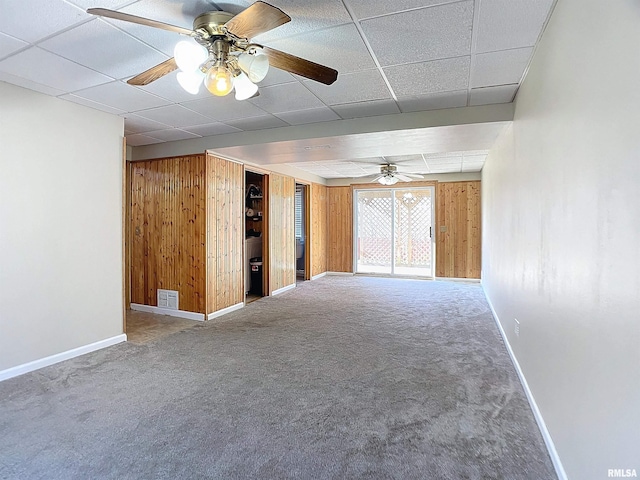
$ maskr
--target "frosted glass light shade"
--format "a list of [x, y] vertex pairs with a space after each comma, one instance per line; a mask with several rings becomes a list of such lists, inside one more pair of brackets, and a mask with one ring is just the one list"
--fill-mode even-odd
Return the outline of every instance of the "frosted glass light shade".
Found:
[[263, 80], [267, 75], [269, 68], [269, 62], [267, 56], [262, 54], [252, 54], [242, 53], [238, 58], [238, 65], [242, 71], [246, 74], [251, 82], [257, 83]]
[[253, 83], [249, 79], [245, 74], [241, 72], [240, 74], [235, 77], [234, 82], [235, 92], [235, 96], [236, 100], [245, 100], [252, 97], [258, 90], [258, 86]]
[[234, 85], [234, 79], [229, 69], [223, 66], [212, 66], [207, 73], [204, 82], [206, 87], [212, 95], [220, 96], [224, 96], [230, 93]]
[[208, 56], [207, 50], [202, 46], [192, 41], [182, 40], [175, 45], [174, 52], [174, 57], [179, 68], [184, 72], [192, 72], [197, 70], [203, 62], [204, 63]]
[[177, 79], [182, 88], [190, 94], [195, 95], [199, 92], [200, 86], [203, 82], [204, 74], [198, 70], [191, 72], [179, 72], [177, 75]]
[[383, 185], [392, 185], [397, 184], [398, 180], [395, 176], [386, 174], [378, 179], [378, 182]]

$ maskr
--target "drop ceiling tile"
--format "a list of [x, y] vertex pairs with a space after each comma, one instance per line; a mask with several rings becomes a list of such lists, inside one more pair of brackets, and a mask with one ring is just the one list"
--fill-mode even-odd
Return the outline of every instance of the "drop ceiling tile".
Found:
[[19, 39], [32, 43], [48, 36], [58, 31], [92, 17], [87, 14], [82, 9], [60, 0], [2, 0], [2, 13], [0, 17], [0, 31]]
[[[218, 10], [212, 1], [206, 0], [193, 0], [189, 1], [179, 0], [141, 0], [121, 9], [121, 11], [127, 13], [148, 18], [170, 24], [191, 29], [193, 26], [193, 20], [202, 13], [213, 10]], [[244, 8], [240, 7], [229, 13], [238, 13]]]
[[0, 62], [0, 71], [26, 79], [30, 81], [56, 89], [62, 94], [108, 82], [113, 79], [36, 47], [32, 47]]
[[257, 84], [261, 87], [274, 85], [293, 82], [297, 80], [295, 77], [289, 73], [274, 67], [271, 67], [268, 72], [267, 77]]
[[140, 146], [159, 143], [163, 143], [163, 140], [158, 139], [148, 136], [140, 134], [131, 134], [126, 136], [126, 140], [127, 146]]
[[166, 55], [170, 57], [174, 56], [174, 49], [176, 44], [180, 41], [184, 39], [184, 37], [176, 33], [141, 25], [109, 19], [105, 19], [104, 21], [138, 39], [146, 44], [159, 50]]
[[394, 164], [402, 164], [403, 167], [408, 165], [427, 166], [422, 156], [423, 155], [410, 155], [390, 156], [386, 156], [385, 159], [387, 161]]
[[477, 42], [476, 49], [477, 53], [533, 46], [539, 37], [554, 0], [484, 0], [480, 3], [479, 18], [477, 27]]
[[146, 132], [148, 136], [162, 140], [167, 142], [171, 141], [175, 141], [193, 138], [199, 138], [200, 136], [181, 129], [169, 129], [165, 130], [162, 130]]
[[344, 119], [359, 118], [374, 116], [379, 116], [383, 115], [396, 114], [401, 113], [395, 101], [391, 100], [377, 100], [373, 101], [361, 102], [337, 105], [332, 106], [332, 108], [338, 115]]
[[[363, 21], [362, 27], [379, 61], [382, 66], [396, 65], [469, 55], [471, 51], [471, 36], [473, 16], [473, 0], [421, 9]], [[393, 34], [393, 32], [403, 32], [400, 34]]]
[[276, 114], [276, 116], [291, 125], [298, 125], [336, 120], [340, 120], [340, 117], [327, 107], [319, 107], [321, 108], [316, 108], [297, 111], [287, 112]]
[[198, 99], [211, 98], [212, 96], [202, 84], [199, 93], [194, 95], [187, 92], [180, 86], [176, 77], [177, 73], [175, 71], [147, 85], [138, 87], [134, 87], [142, 91], [162, 97], [172, 103], [179, 103], [193, 101]]
[[28, 43], [13, 37], [0, 33], [0, 58], [3, 58], [27, 46]]
[[232, 127], [220, 122], [216, 122], [210, 124], [195, 126], [187, 127], [183, 127], [183, 130], [190, 132], [203, 137], [213, 136], [222, 134], [235, 133], [242, 131], [237, 128]]
[[98, 6], [104, 8], [113, 9], [117, 9], [131, 2], [131, 0], [67, 0], [68, 2], [76, 5], [84, 10]]
[[65, 93], [64, 91], [40, 84], [36, 82], [1, 71], [1, 65], [0, 68], [0, 80], [20, 87], [36, 91], [47, 95], [54, 96], [59, 96]]
[[122, 112], [131, 112], [140, 110], [144, 110], [169, 104], [167, 100], [148, 93], [138, 88], [119, 81], [116, 81], [87, 89], [74, 92], [74, 95], [118, 109]]
[[485, 161], [488, 154], [476, 155], [471, 155], [463, 154], [463, 164], [472, 163], [482, 163]]
[[470, 62], [470, 57], [460, 57], [456, 58], [385, 68], [384, 71], [394, 91], [398, 97], [423, 95], [441, 92], [451, 92], [468, 89], [468, 85]]
[[169, 125], [144, 118], [139, 116], [135, 114], [127, 114], [125, 115], [121, 115], [125, 117], [125, 132], [130, 133], [143, 133], [151, 131], [161, 130], [169, 128]]
[[514, 84], [519, 83], [527, 66], [533, 51], [532, 47], [481, 54], [473, 56], [471, 70], [471, 88], [480, 87]]
[[279, 8], [291, 17], [291, 22], [258, 36], [253, 40], [259, 43], [265, 43], [270, 47], [273, 40], [333, 26], [348, 23], [352, 21], [349, 14], [341, 0], [317, 0], [300, 2], [300, 0], [269, 0], [269, 3]]
[[451, 3], [459, 0], [398, 0], [391, 2], [387, 0], [348, 0], [348, 3], [358, 19], [362, 19], [379, 16], [415, 9], [448, 3]]
[[268, 46], [312, 61], [336, 69], [341, 74], [376, 68], [375, 64], [354, 24], [350, 24], [339, 26], [316, 32], [312, 32], [281, 40], [269, 42]]
[[[224, 97], [218, 97], [211, 95], [205, 98], [195, 100], [183, 103], [183, 106], [208, 117], [213, 120], [222, 121], [238, 120], [247, 117], [256, 117], [266, 115], [265, 111], [257, 107], [248, 101], [237, 101], [232, 93]], [[212, 123], [211, 120], [206, 123]]]
[[166, 60], [167, 56], [133, 38], [102, 20], [97, 19], [65, 32], [41, 43], [42, 48], [58, 54], [68, 59], [117, 79], [134, 76]]
[[462, 163], [462, 155], [455, 157], [450, 157], [430, 158], [426, 159], [426, 163], [430, 168], [442, 166], [447, 165], [456, 165], [460, 166]]
[[462, 166], [461, 171], [464, 172], [478, 172], [482, 170], [484, 163], [485, 162], [477, 163], [467, 163], [465, 162]]
[[470, 105], [474, 106], [477, 105], [496, 104], [503, 103], [510, 103], [513, 99], [519, 85], [515, 84], [516, 85], [505, 85], [472, 89], [470, 99]]
[[98, 110], [117, 115], [124, 113], [124, 111], [96, 102], [71, 94], [67, 94], [59, 97], [59, 98], [75, 103], [89, 107]]
[[141, 117], [168, 125], [172, 127], [182, 127], [207, 124], [211, 123], [211, 119], [182, 106], [176, 104], [135, 112]]
[[462, 91], [444, 92], [419, 96], [410, 96], [398, 97], [398, 103], [403, 113], [443, 109], [448, 108], [455, 108], [467, 106], [467, 90], [460, 90]]
[[273, 115], [266, 115], [264, 116], [247, 118], [243, 119], [225, 122], [230, 126], [246, 131], [258, 130], [288, 126], [288, 124]]
[[360, 72], [348, 74], [340, 74], [336, 82], [331, 85], [326, 85], [310, 80], [305, 81], [304, 85], [326, 104], [331, 105], [379, 100], [391, 99], [391, 94], [382, 76], [378, 70], [369, 70]]
[[458, 165], [440, 165], [432, 167], [429, 168], [430, 173], [457, 173], [461, 172], [461, 167], [458, 163]]
[[248, 100], [254, 105], [270, 113], [281, 113], [325, 106], [320, 100], [300, 83], [285, 84], [266, 87], [260, 89], [260, 96]]

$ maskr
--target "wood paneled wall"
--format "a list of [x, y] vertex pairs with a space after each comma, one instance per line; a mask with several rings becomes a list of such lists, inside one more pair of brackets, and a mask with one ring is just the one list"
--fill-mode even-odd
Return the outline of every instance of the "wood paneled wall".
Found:
[[157, 288], [179, 291], [179, 310], [206, 313], [206, 277], [205, 272], [206, 238], [206, 219], [205, 154], [132, 163], [131, 184], [131, 303], [157, 306]]
[[318, 275], [327, 271], [327, 187], [323, 185], [313, 183], [309, 186], [310, 192], [311, 240], [311, 276]]
[[295, 284], [296, 280], [295, 223], [295, 179], [273, 173], [268, 174], [269, 181], [268, 192], [268, 227], [269, 259], [268, 263], [269, 273], [269, 294], [284, 287]]
[[244, 302], [244, 271], [243, 267], [244, 237], [244, 168], [242, 164], [229, 161], [207, 154], [206, 162], [207, 188], [207, 206], [206, 227], [207, 235], [206, 254], [207, 258], [206, 267], [207, 287], [206, 296], [207, 314]]
[[465, 181], [463, 182], [438, 183], [437, 190], [436, 239], [436, 275], [440, 277], [463, 278], [480, 278], [481, 268], [481, 220], [480, 181]]
[[353, 272], [353, 200], [352, 187], [327, 187], [327, 251], [328, 255], [327, 270], [331, 272]]

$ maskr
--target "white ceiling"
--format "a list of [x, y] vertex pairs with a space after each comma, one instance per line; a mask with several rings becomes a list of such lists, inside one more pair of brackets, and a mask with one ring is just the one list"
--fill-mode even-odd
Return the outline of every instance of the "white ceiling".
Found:
[[[338, 80], [330, 87], [272, 68], [260, 87], [260, 96], [241, 103], [232, 97], [214, 98], [204, 89], [195, 97], [181, 90], [173, 73], [145, 87], [129, 86], [126, 80], [170, 57], [179, 34], [114, 20], [105, 20], [86, 14], [85, 9], [100, 6], [190, 28], [194, 17], [205, 11], [222, 9], [236, 14], [253, 2], [242, 0], [216, 2], [205, 0], [5, 0], [0, 5], [0, 80], [124, 117], [128, 145], [136, 146], [259, 130], [419, 111], [511, 102], [523, 77], [535, 45], [555, 0], [297, 0], [267, 0], [293, 17], [291, 22], [256, 38], [258, 42], [338, 69]], [[466, 155], [477, 160], [468, 163], [461, 147], [432, 158], [457, 158], [449, 171], [462, 171], [466, 168], [482, 168], [477, 152]], [[348, 161], [343, 168], [327, 165], [313, 167], [328, 178], [362, 170]], [[423, 173], [439, 171], [424, 150], [412, 152], [411, 162], [424, 163]]]

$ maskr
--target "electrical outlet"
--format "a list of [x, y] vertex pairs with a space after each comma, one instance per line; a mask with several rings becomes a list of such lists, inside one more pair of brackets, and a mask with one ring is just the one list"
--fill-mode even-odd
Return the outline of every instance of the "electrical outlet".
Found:
[[514, 330], [516, 337], [519, 337], [520, 333], [520, 322], [516, 319], [514, 317]]

